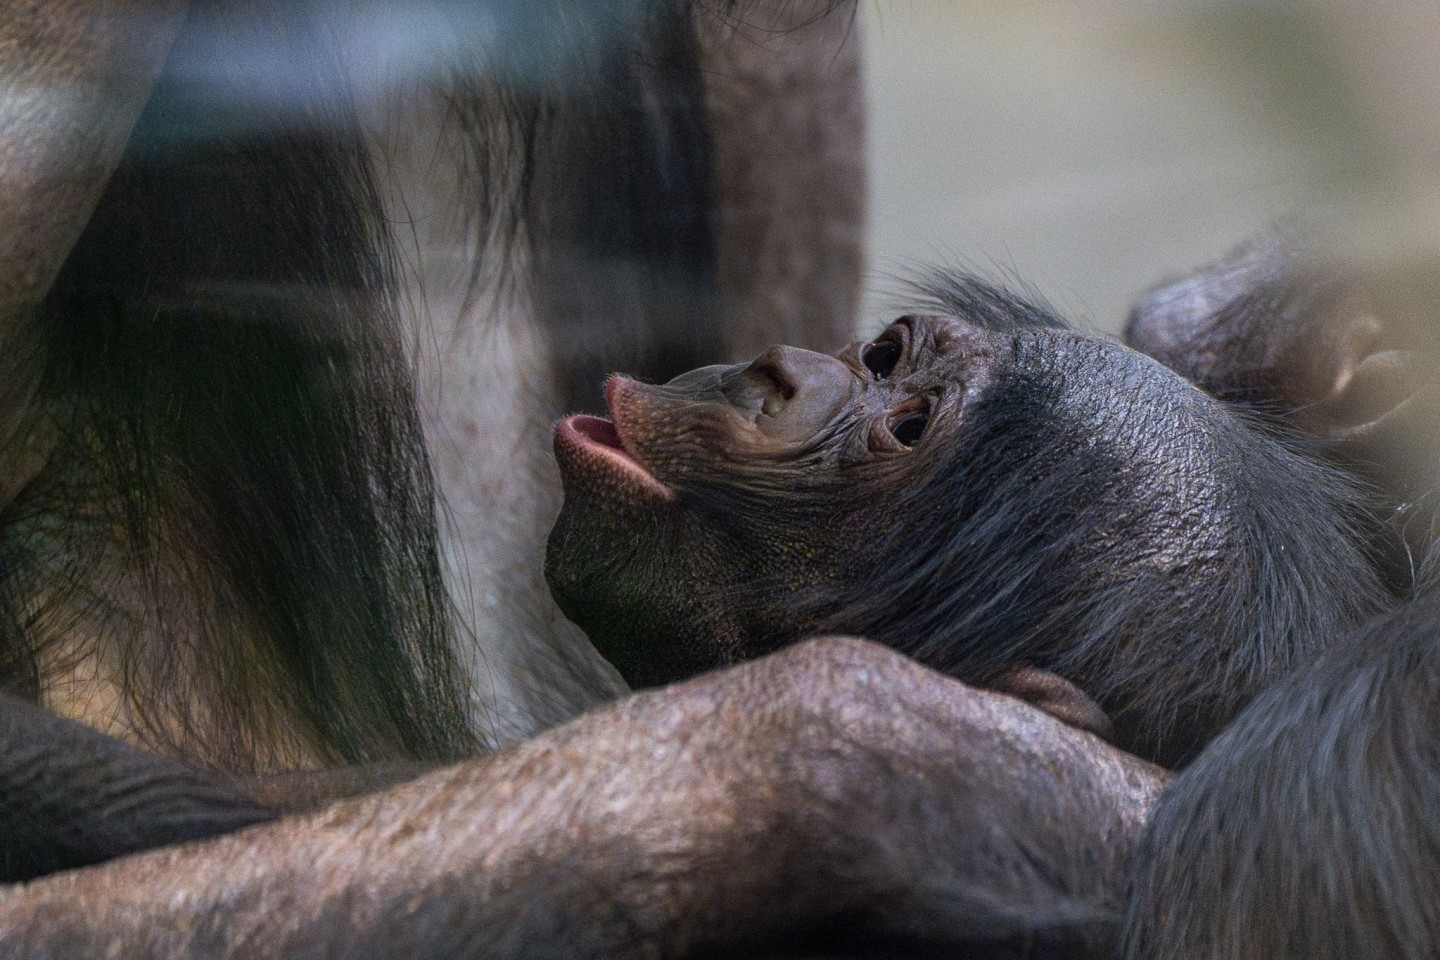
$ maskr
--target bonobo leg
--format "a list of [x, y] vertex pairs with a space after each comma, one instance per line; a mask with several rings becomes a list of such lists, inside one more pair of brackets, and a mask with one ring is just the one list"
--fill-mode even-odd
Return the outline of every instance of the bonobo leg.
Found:
[[439, 771], [393, 790], [230, 836], [55, 876], [0, 895], [0, 952], [8, 958], [116, 954], [173, 957], [318, 955], [342, 940], [347, 957], [676, 956], [704, 952], [833, 950], [836, 955], [888, 944], [949, 955], [958, 945], [1056, 947], [1078, 957], [1108, 950], [1134, 839], [1162, 782], [1159, 771], [1010, 698], [968, 688], [878, 646], [846, 638], [804, 643], [759, 661], [622, 701], [498, 754]]
[[1209, 268], [1151, 290], [1132, 311], [1125, 333], [1126, 342], [1220, 397], [1246, 401], [1259, 410], [1278, 413], [1308, 431], [1332, 441], [1364, 445], [1375, 432], [1389, 430], [1391, 421], [1423, 384], [1422, 368], [1409, 353], [1384, 348], [1384, 326], [1371, 307], [1372, 296], [1356, 266], [1325, 250], [1318, 240], [1293, 231], [1264, 237], [1241, 246]]
[[21, 701], [0, 695], [0, 881], [13, 882], [161, 846], [212, 836], [274, 818], [270, 811], [233, 788], [227, 780], [157, 756]]
[[1440, 953], [1440, 705], [1440, 605], [1429, 601], [1373, 625], [1255, 701], [1176, 781], [1157, 806], [1136, 869], [1135, 900], [1129, 911], [1125, 956], [1136, 958], [1353, 958], [1357, 957], [1426, 958]]
[[[1429, 552], [1440, 511], [1435, 479], [1440, 463], [1440, 428], [1433, 414], [1440, 402], [1440, 386], [1431, 375], [1436, 343], [1403, 331], [1405, 320], [1374, 309], [1383, 298], [1374, 278], [1315, 239], [1290, 230], [1244, 244], [1209, 268], [1151, 290], [1133, 310], [1126, 329], [1126, 344], [1150, 355], [1218, 397], [1242, 401], [1256, 414], [1275, 416], [1323, 441], [1316, 449], [1356, 473], [1389, 498], [1390, 520], [1417, 558]], [[1387, 561], [1400, 589], [1408, 587], [1414, 560], [1405, 555]]]

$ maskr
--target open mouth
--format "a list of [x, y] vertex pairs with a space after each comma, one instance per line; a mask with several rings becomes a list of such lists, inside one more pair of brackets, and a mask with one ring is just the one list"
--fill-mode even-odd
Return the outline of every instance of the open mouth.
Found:
[[584, 441], [606, 448], [623, 457], [634, 461], [625, 450], [622, 442], [613, 422], [604, 418], [586, 415], [577, 415], [567, 419], [570, 426]]
[[562, 453], [562, 468], [568, 458], [563, 454], [568, 454], [589, 469], [598, 470], [628, 484], [632, 484], [655, 496], [668, 500], [674, 499], [674, 493], [659, 480], [627, 451], [619, 431], [612, 421], [599, 417], [581, 414], [563, 418], [556, 426], [555, 438], [558, 453]]

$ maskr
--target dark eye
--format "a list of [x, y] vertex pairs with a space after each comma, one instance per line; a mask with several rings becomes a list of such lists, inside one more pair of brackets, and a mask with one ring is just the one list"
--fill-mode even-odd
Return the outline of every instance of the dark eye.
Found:
[[929, 412], [922, 411], [905, 414], [890, 425], [890, 432], [898, 442], [908, 447], [914, 446], [922, 437], [929, 420]]
[[903, 349], [900, 343], [892, 339], [885, 339], [865, 346], [861, 353], [861, 361], [876, 380], [884, 379], [890, 376], [899, 360]]

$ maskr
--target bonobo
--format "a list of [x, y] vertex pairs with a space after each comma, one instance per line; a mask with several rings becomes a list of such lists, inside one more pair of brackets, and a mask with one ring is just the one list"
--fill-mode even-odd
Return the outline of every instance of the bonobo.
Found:
[[[567, 504], [551, 541], [550, 578], [566, 608], [637, 682], [748, 655], [809, 630], [842, 627], [882, 640], [963, 678], [984, 682], [1024, 663], [1074, 685], [1112, 714], [1120, 743], [1170, 763], [1200, 755], [1176, 777], [1150, 818], [1135, 864], [1119, 952], [1124, 958], [1434, 956], [1440, 947], [1435, 822], [1440, 806], [1440, 604], [1436, 601], [1440, 400], [1417, 355], [1389, 349], [1360, 289], [1332, 264], [1287, 237], [1243, 248], [1211, 269], [1152, 291], [1132, 313], [1123, 345], [1069, 332], [1044, 309], [973, 279], [935, 279], [930, 293], [941, 314], [902, 318], [877, 340], [829, 358], [779, 348], [748, 366], [700, 370], [659, 388], [618, 380], [609, 388], [613, 423], [573, 417], [556, 430]], [[650, 581], [652, 601], [627, 611]]]
[[[1070, 331], [1049, 309], [974, 278], [936, 276], [925, 288], [933, 313], [903, 316], [877, 337], [832, 356], [775, 346], [747, 365], [702, 367], [660, 386], [614, 377], [607, 390], [611, 419], [571, 416], [555, 430], [566, 500], [549, 542], [548, 577], [559, 603], [633, 684], [650, 685], [762, 653], [813, 632], [847, 632], [879, 640], [967, 682], [986, 684], [1027, 663], [1071, 682], [1111, 716], [1118, 745], [1166, 764], [1185, 761], [1253, 698], [1349, 628], [1393, 603], [1389, 561], [1400, 548], [1373, 504], [1374, 491], [1338, 465], [1323, 429], [1301, 428], [1279, 408], [1275, 358], [1205, 368], [1192, 382], [1153, 358], [1108, 339]], [[1173, 365], [1235, 355], [1234, 334], [1244, 334], [1295, 366], [1282, 381], [1292, 395], [1343, 390], [1362, 338], [1344, 335], [1367, 320], [1358, 313], [1287, 306], [1309, 280], [1282, 243], [1246, 248], [1212, 274], [1153, 295], [1132, 325], [1132, 338], [1169, 346]], [[1331, 344], [1335, 353], [1301, 366], [1294, 342]], [[1209, 324], [1187, 329], [1192, 312]]]

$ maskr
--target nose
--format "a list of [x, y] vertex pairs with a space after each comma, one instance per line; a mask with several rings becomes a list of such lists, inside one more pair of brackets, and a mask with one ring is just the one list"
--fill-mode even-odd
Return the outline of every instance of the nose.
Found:
[[850, 401], [856, 388], [856, 379], [845, 364], [831, 356], [788, 346], [776, 346], [768, 349], [743, 370], [739, 385], [747, 397], [731, 396], [732, 403], [754, 408], [756, 426], [775, 439], [799, 441], [807, 439], [833, 420]]

